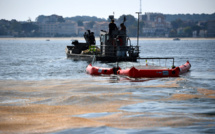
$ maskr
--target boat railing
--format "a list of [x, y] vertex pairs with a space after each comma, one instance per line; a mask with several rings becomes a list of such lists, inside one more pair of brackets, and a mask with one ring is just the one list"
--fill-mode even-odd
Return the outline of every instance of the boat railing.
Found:
[[142, 58], [138, 57], [137, 60], [145, 60], [146, 64], [150, 63], [148, 61], [148, 60], [152, 60], [153, 65], [155, 62], [153, 61], [157, 60], [158, 61], [158, 65], [161, 66], [161, 61], [160, 63], [161, 60], [165, 60], [164, 64], [165, 62], [165, 68], [167, 64], [167, 60], [172, 60], [172, 68], [175, 68], [174, 61], [176, 60], [172, 57], [150, 57]]
[[127, 45], [124, 45], [120, 46], [115, 39], [112, 43], [110, 42], [108, 42], [108, 43], [104, 45], [100, 45], [100, 48], [102, 48], [101, 51], [101, 55], [105, 56], [120, 57], [139, 57], [139, 48], [136, 47], [138, 46], [132, 46], [130, 41], [129, 43], [131, 44]]

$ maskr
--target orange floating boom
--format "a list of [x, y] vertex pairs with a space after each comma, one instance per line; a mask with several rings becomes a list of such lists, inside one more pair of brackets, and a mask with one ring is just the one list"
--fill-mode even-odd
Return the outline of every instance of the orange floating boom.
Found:
[[186, 73], [191, 67], [191, 65], [188, 60], [185, 64], [175, 68], [171, 69], [138, 69], [134, 67], [127, 69], [122, 70], [120, 67], [106, 68], [99, 67], [93, 66], [90, 64], [87, 66], [86, 71], [88, 74], [93, 75], [108, 75], [115, 74], [122, 75], [134, 78], [141, 78], [148, 77], [146, 78], [164, 77], [177, 77], [180, 75], [178, 74]]
[[180, 70], [179, 67], [177, 67], [173, 69], [137, 69], [134, 67], [132, 67], [132, 68], [124, 70], [118, 70], [117, 74], [119, 75], [123, 75], [128, 76], [134, 78], [151, 77], [149, 78], [160, 77], [178, 77], [179, 75]]
[[188, 60], [186, 64], [185, 62], [185, 64], [180, 66], [173, 69], [138, 69], [134, 67], [128, 69], [122, 70], [118, 70], [117, 74], [119, 75], [123, 75], [128, 76], [134, 78], [142, 78], [147, 77], [148, 79], [148, 77], [152, 78], [159, 77], [178, 77], [180, 73], [181, 74], [187, 72], [190, 68], [191, 66]]
[[191, 65], [188, 60], [184, 65], [179, 66], [180, 71], [180, 75], [181, 74], [188, 72], [191, 67]]
[[89, 64], [86, 69], [86, 72], [91, 75], [103, 75], [101, 74], [106, 75], [116, 74], [117, 72], [120, 68], [118, 67], [108, 68], [104, 68], [100, 67], [92, 66], [92, 64]]

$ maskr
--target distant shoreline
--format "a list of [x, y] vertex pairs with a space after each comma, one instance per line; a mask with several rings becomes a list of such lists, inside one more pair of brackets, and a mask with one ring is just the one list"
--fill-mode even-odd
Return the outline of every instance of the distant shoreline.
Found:
[[[0, 40], [30, 40], [34, 39], [39, 40], [45, 40], [49, 41], [54, 40], [84, 40], [84, 37], [0, 37]], [[173, 40], [174, 38], [156, 37], [152, 38], [154, 37], [140, 37], [139, 40]], [[178, 38], [181, 40], [215, 40], [215, 38]], [[129, 38], [132, 40], [136, 40], [138, 38], [134, 37]], [[99, 40], [99, 37], [96, 37], [96, 40]]]

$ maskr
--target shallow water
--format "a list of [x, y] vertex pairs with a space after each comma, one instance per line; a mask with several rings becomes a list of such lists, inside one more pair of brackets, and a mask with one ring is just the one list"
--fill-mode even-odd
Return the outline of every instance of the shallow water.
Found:
[[[163, 133], [215, 133], [215, 83], [215, 40], [183, 40], [179, 41], [165, 40], [140, 40], [141, 57], [174, 57], [176, 66], [184, 64], [188, 59], [192, 65], [191, 71], [176, 78], [161, 78], [153, 79], [149, 78], [135, 79], [130, 79], [125, 77], [113, 76], [90, 76], [85, 73], [85, 68], [89, 63], [85, 61], [75, 61], [66, 58], [65, 47], [71, 43], [70, 39], [51, 39], [49, 42], [44, 39], [0, 39], [0, 133], [53, 133], [57, 134], [66, 133]], [[165, 60], [148, 60], [147, 63], [153, 65], [171, 67], [173, 61]], [[139, 61], [136, 63], [126, 63], [122, 62], [118, 65], [123, 68], [129, 67], [134, 64], [139, 65], [145, 65], [147, 61]], [[114, 63], [105, 64], [96, 61], [97, 66], [111, 67], [117, 65]], [[131, 43], [136, 44], [135, 39]]]

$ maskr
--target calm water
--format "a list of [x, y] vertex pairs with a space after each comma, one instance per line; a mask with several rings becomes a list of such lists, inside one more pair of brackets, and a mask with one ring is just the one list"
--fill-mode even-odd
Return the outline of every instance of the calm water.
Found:
[[[0, 39], [0, 89], [0, 106], [8, 106], [12, 107], [19, 106], [29, 106], [30, 110], [35, 104], [51, 106], [63, 106], [65, 105], [69, 107], [75, 105], [79, 106], [86, 102], [86, 96], [89, 102], [89, 106], [100, 105], [101, 102], [104, 106], [110, 103], [121, 105], [116, 110], [109, 111], [105, 109], [100, 111], [91, 111], [76, 113], [71, 113], [70, 117], [77, 117], [94, 121], [101, 125], [90, 125], [63, 127], [59, 129], [48, 128], [41, 132], [62, 133], [142, 133], [215, 133], [215, 52], [215, 40], [183, 40], [179, 41], [165, 40], [140, 40], [141, 57], [174, 57], [176, 66], [183, 65], [188, 59], [192, 66], [190, 72], [182, 75], [178, 78], [169, 78], [147, 79], [134, 80], [116, 76], [106, 77], [101, 76], [93, 77], [86, 74], [85, 69], [89, 63], [85, 61], [75, 61], [66, 58], [65, 50], [66, 46], [72, 43], [70, 39], [51, 39], [49, 42], [44, 39]], [[148, 64], [171, 67], [172, 62], [168, 60], [148, 60]], [[95, 66], [113, 67], [115, 63], [104, 64], [96, 61]], [[62, 85], [62, 92], [59, 96], [59, 89], [53, 86], [53, 90], [48, 90], [53, 83], [56, 86]], [[118, 65], [123, 68], [130, 66], [134, 63], [125, 63], [123, 62]], [[146, 61], [140, 61], [134, 64], [145, 64]], [[74, 93], [81, 95], [74, 100]], [[35, 127], [31, 130], [24, 131], [34, 133]], [[48, 87], [39, 87], [45, 83]], [[35, 86], [39, 88], [32, 92]], [[21, 131], [14, 128], [14, 131], [21, 132]], [[131, 43], [136, 44], [135, 39]], [[84, 85], [92, 85], [85, 88]], [[116, 122], [114, 118], [120, 118]], [[53, 94], [48, 97], [48, 93]], [[26, 89], [23, 91], [19, 88]], [[4, 128], [0, 131], [4, 132]], [[78, 84], [82, 85], [81, 88]], [[112, 94], [119, 93], [116, 95]]]

